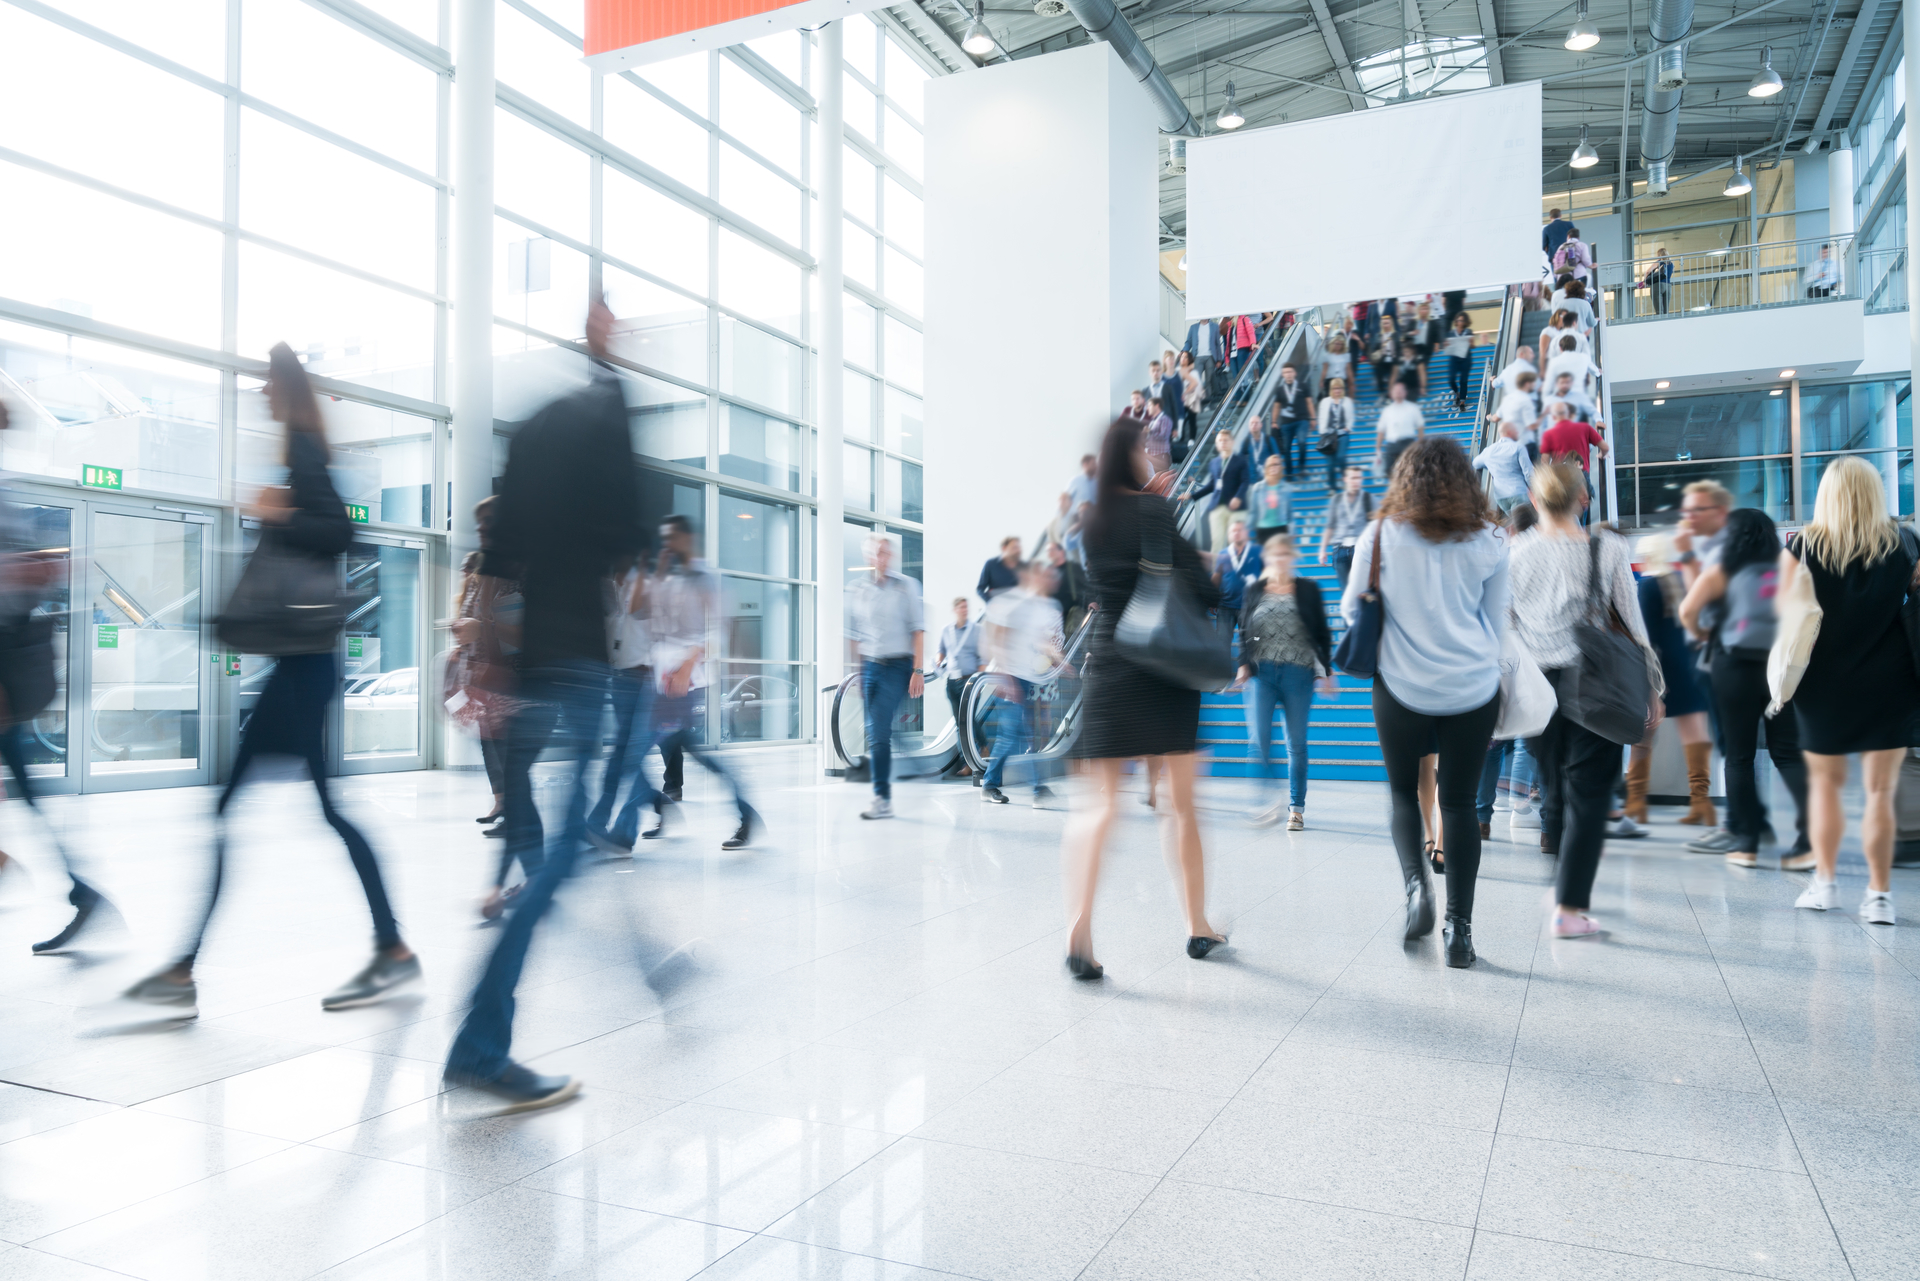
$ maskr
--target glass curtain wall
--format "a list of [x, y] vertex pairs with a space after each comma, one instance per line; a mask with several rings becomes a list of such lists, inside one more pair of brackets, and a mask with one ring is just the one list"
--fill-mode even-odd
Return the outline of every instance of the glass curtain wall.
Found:
[[1616, 402], [1621, 524], [1642, 529], [1675, 523], [1685, 485], [1697, 480], [1714, 479], [1732, 491], [1737, 505], [1760, 508], [1778, 522], [1803, 525], [1810, 516], [1821, 473], [1833, 458], [1851, 454], [1871, 461], [1886, 479], [1890, 508], [1904, 519], [1915, 513], [1909, 382], [1902, 380], [1815, 384], [1788, 383], [1772, 388]]
[[[324, 378], [341, 495], [377, 524], [445, 531], [451, 34], [446, 0], [392, 0], [377, 7], [332, 0], [0, 1], [0, 45], [18, 54], [0, 83], [0, 227], [14, 251], [0, 257], [0, 392], [18, 412], [0, 448], [0, 467], [71, 483], [85, 464], [122, 469], [125, 490], [224, 502], [280, 475], [278, 434], [246, 370], [285, 340]], [[809, 36], [793, 32], [604, 78], [581, 64], [581, 4], [497, 0], [494, 353], [496, 470], [515, 422], [585, 375], [578, 348], [589, 289], [603, 290], [620, 320], [615, 345], [649, 489], [696, 522], [708, 558], [726, 578], [725, 672], [708, 715], [712, 742], [811, 735], [813, 547], [818, 371], [814, 362], [812, 173], [817, 150]], [[922, 87], [929, 73], [883, 28], [864, 16], [846, 20], [846, 368], [848, 521], [897, 533], [917, 574], [921, 543]]]

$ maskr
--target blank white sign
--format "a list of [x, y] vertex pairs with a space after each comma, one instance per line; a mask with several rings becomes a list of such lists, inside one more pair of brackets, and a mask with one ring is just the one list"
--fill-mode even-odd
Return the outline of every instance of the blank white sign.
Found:
[[1209, 317], [1532, 280], [1540, 274], [1541, 85], [1531, 82], [1193, 140], [1188, 144], [1187, 302], [1189, 317]]

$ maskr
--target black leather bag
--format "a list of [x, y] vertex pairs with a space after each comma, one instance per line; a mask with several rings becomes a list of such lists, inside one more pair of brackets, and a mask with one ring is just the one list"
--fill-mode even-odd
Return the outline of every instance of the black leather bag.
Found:
[[1173, 568], [1171, 533], [1163, 530], [1154, 539], [1155, 545], [1144, 547], [1136, 584], [1114, 631], [1114, 647], [1123, 658], [1176, 686], [1205, 691], [1219, 690], [1232, 683], [1237, 674], [1231, 647], [1231, 626], [1202, 606]]
[[7, 724], [18, 724], [36, 716], [53, 703], [58, 688], [53, 641], [55, 621], [50, 613], [31, 613], [0, 630], [0, 692], [4, 693], [6, 704], [3, 713]]
[[1902, 525], [1899, 532], [1901, 548], [1910, 563], [1908, 592], [1902, 607], [1900, 617], [1916, 672], [1920, 675], [1920, 592], [1914, 585], [1915, 576], [1920, 573], [1920, 538], [1911, 527]]
[[1373, 678], [1377, 673], [1379, 645], [1384, 623], [1383, 599], [1379, 585], [1381, 562], [1381, 532], [1384, 521], [1374, 524], [1374, 536], [1367, 591], [1361, 594], [1359, 615], [1347, 629], [1333, 657], [1334, 668], [1349, 675], [1362, 678]]
[[1564, 675], [1558, 690], [1560, 710], [1571, 720], [1608, 741], [1623, 745], [1638, 743], [1644, 737], [1652, 690], [1644, 649], [1630, 636], [1607, 602], [1600, 581], [1600, 533], [1590, 535], [1590, 567], [1587, 617], [1574, 627], [1579, 659]]
[[225, 645], [240, 652], [276, 656], [326, 652], [335, 648], [351, 602], [342, 588], [336, 562], [330, 558], [317, 558], [288, 549], [268, 530], [247, 563], [223, 613], [215, 621], [216, 636]]

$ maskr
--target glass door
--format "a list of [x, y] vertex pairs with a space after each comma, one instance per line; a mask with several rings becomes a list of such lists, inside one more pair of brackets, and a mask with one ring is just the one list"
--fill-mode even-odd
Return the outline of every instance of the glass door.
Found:
[[343, 572], [353, 603], [341, 642], [343, 692], [339, 733], [333, 736], [337, 767], [342, 774], [423, 767], [424, 706], [439, 686], [426, 652], [427, 614], [422, 593], [424, 542], [363, 535], [344, 557]]
[[39, 563], [31, 573], [40, 583], [41, 599], [35, 610], [49, 614], [53, 622], [53, 649], [57, 688], [52, 702], [25, 726], [23, 745], [28, 774], [49, 792], [77, 790], [77, 777], [70, 765], [69, 749], [72, 583], [75, 528], [84, 512], [69, 504], [38, 501], [14, 494], [23, 543], [22, 556]]
[[87, 503], [86, 618], [74, 618], [86, 684], [76, 742], [83, 791], [203, 784], [211, 778], [204, 714], [210, 692], [207, 641], [202, 628], [210, 515], [184, 509], [126, 508]]

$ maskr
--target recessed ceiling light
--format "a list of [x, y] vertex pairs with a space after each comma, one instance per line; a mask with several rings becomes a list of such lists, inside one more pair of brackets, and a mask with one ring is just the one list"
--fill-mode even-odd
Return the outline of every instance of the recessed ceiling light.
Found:
[[1772, 389], [1769, 394], [1772, 396], [1779, 396], [1783, 394], [1783, 389]]
[[1656, 399], [1651, 403], [1656, 406], [1664, 405], [1666, 403], [1664, 399]]
[[1670, 381], [1658, 381], [1656, 384], [1656, 390], [1664, 390], [1670, 387]]
[[1779, 376], [1783, 379], [1791, 379], [1795, 377], [1796, 373], [1795, 369], [1785, 369], [1781, 371]]

